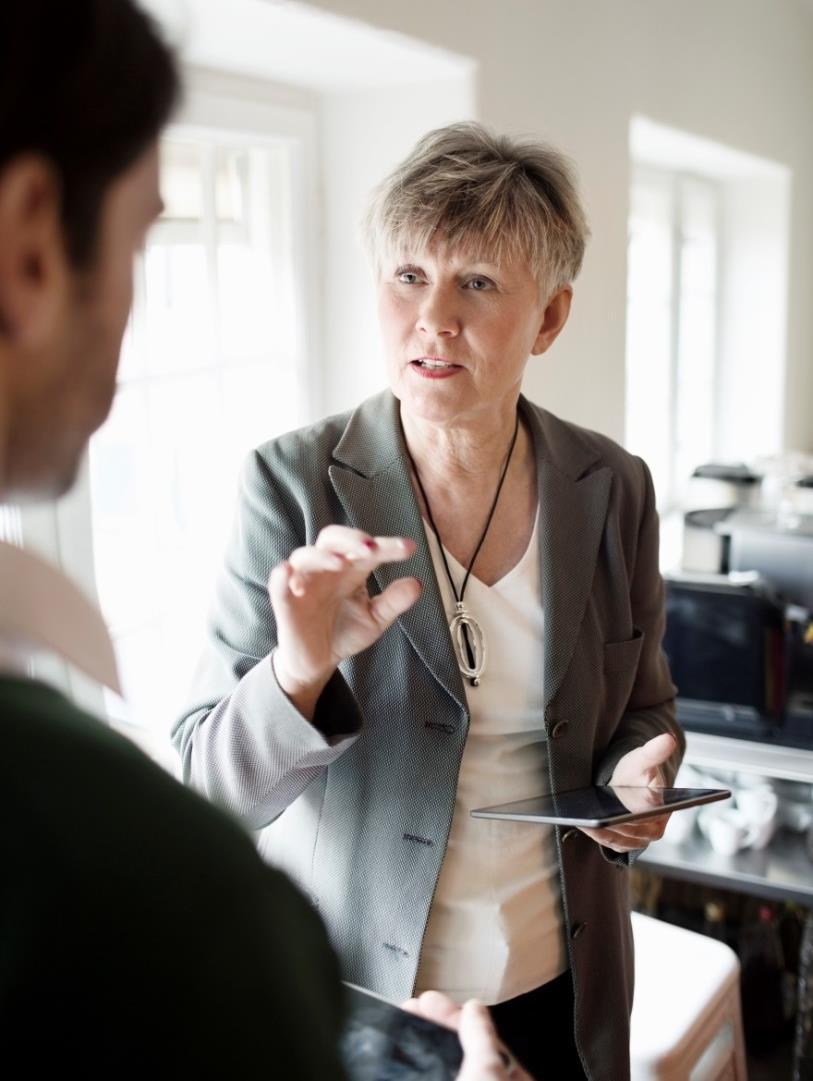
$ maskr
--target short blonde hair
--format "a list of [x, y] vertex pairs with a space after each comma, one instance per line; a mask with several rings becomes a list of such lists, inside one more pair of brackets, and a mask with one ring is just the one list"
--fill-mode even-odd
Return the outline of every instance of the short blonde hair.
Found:
[[374, 192], [364, 220], [364, 238], [378, 274], [385, 253], [426, 250], [434, 241], [498, 262], [523, 257], [547, 294], [574, 281], [580, 270], [589, 230], [577, 189], [574, 170], [568, 159], [551, 147], [538, 142], [495, 135], [478, 123], [464, 122], [431, 131], [420, 140], [413, 151]]

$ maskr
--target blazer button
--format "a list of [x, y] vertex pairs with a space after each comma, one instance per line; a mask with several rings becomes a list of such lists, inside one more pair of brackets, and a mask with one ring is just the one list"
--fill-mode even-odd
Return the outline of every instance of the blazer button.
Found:
[[578, 938], [582, 934], [586, 928], [587, 924], [582, 922], [583, 923], [576, 923], [571, 929], [571, 939], [574, 940]]
[[550, 739], [556, 739], [563, 736], [568, 727], [568, 722], [565, 720], [560, 720], [554, 724], [550, 734]]
[[580, 832], [577, 828], [571, 827], [566, 830], [561, 836], [561, 841], [563, 843], [577, 836]]

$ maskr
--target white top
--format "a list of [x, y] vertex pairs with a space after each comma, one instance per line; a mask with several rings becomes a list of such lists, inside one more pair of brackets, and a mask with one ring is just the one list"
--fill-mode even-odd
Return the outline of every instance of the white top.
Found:
[[[451, 833], [429, 918], [416, 981], [416, 993], [435, 987], [459, 1001], [475, 996], [491, 1006], [532, 990], [563, 973], [568, 967], [553, 828], [545, 825], [471, 818], [473, 808], [533, 797], [549, 790], [547, 755], [544, 739], [542, 665], [544, 625], [538, 546], [538, 514], [529, 546], [519, 563], [491, 588], [471, 575], [465, 593], [466, 606], [484, 629], [488, 651], [487, 665], [478, 688], [464, 681], [471, 721], [460, 769]], [[433, 531], [424, 523], [446, 612], [451, 619], [456, 607]], [[459, 591], [466, 570], [447, 552], [450, 570]]]
[[30, 551], [0, 541], [0, 672], [26, 677], [32, 656], [45, 652], [60, 656], [97, 682], [119, 693], [120, 689], [113, 646], [101, 615], [96, 608], [68, 578]]

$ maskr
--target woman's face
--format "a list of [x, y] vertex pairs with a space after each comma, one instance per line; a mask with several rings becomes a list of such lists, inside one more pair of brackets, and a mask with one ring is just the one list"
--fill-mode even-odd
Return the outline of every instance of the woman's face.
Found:
[[528, 357], [546, 351], [564, 324], [569, 309], [570, 289], [562, 290], [546, 303], [537, 280], [523, 260], [499, 264], [440, 247], [383, 262], [378, 287], [378, 310], [391, 387], [405, 409], [416, 417], [445, 424], [474, 419], [504, 404], [514, 409]]

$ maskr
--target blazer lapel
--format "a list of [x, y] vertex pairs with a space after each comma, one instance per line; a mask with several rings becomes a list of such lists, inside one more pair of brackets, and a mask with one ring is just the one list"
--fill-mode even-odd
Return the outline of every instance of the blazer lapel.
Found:
[[535, 441], [540, 505], [539, 535], [542, 591], [545, 619], [543, 666], [543, 700], [546, 708], [555, 696], [569, 667], [590, 592], [608, 508], [612, 472], [606, 466], [587, 473], [598, 457], [587, 442], [579, 437], [576, 430], [545, 411], [531, 405], [523, 398], [519, 405], [528, 420]]
[[591, 588], [607, 510], [612, 472], [607, 468], [600, 469], [578, 482], [572, 482], [544, 460], [540, 465], [540, 534], [543, 602], [545, 614], [543, 677], [543, 695], [546, 708], [557, 692], [570, 663]]
[[383, 564], [373, 574], [381, 591], [399, 577], [416, 576], [424, 586], [421, 598], [396, 621], [421, 660], [456, 702], [467, 712], [465, 693], [452, 644], [442, 600], [435, 576], [431, 555], [410, 481], [397, 418], [398, 401], [387, 391], [364, 403], [352, 416], [344, 435], [334, 451], [334, 463], [329, 468], [330, 479], [345, 512], [347, 524], [375, 535], [398, 535], [412, 538], [418, 543], [414, 557], [402, 563]]

